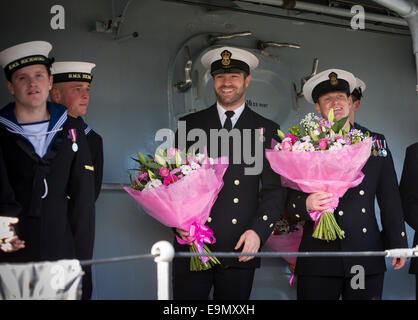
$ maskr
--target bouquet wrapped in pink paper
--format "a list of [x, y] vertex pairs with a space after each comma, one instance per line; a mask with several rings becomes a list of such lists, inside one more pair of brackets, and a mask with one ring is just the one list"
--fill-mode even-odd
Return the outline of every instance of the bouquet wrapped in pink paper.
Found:
[[[266, 245], [276, 252], [298, 252], [300, 243], [302, 238], [303, 230], [303, 223], [294, 221], [285, 213], [279, 220], [276, 224], [273, 232], [267, 240]], [[283, 257], [288, 263], [292, 265], [296, 265], [297, 256], [286, 256], [288, 257]], [[290, 280], [288, 284], [293, 285], [295, 278], [293, 272]]]
[[272, 142], [273, 150], [266, 150], [266, 156], [273, 170], [281, 176], [283, 186], [309, 193], [324, 191], [334, 194], [329, 211], [314, 211], [308, 213], [315, 222], [313, 237], [329, 241], [338, 238], [342, 239], [344, 235], [336, 222], [333, 212], [338, 205], [339, 200], [349, 188], [355, 187], [362, 182], [364, 175], [361, 170], [367, 161], [371, 153], [372, 139], [358, 130], [348, 128], [343, 130], [347, 117], [335, 122], [332, 108], [328, 120], [309, 114], [301, 121], [301, 127], [295, 126], [289, 129], [290, 135], [286, 136], [281, 132], [277, 132], [282, 141], [281, 143]]
[[[139, 169], [133, 169], [139, 172], [135, 175], [131, 175], [131, 187], [124, 188], [141, 206], [145, 212], [166, 226], [190, 231], [188, 241], [183, 240], [177, 237], [177, 241], [181, 244], [191, 243], [190, 250], [198, 253], [210, 252], [207, 244], [214, 244], [216, 240], [211, 229], [205, 225], [213, 204], [217, 198], [219, 192], [223, 186], [223, 176], [228, 166], [227, 158], [212, 159], [203, 154], [191, 155], [184, 155], [179, 149], [171, 149], [166, 153], [160, 149], [155, 156], [148, 160], [138, 152], [138, 159], [133, 159], [139, 163]], [[191, 257], [191, 271], [206, 270], [219, 263], [217, 257]]]

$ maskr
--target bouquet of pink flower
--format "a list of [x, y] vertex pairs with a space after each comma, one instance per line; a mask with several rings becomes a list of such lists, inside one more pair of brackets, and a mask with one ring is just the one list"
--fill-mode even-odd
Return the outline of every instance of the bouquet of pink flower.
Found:
[[329, 211], [313, 211], [308, 213], [315, 222], [313, 237], [327, 241], [344, 238], [343, 232], [338, 225], [333, 214], [335, 209], [338, 205], [339, 200], [347, 190], [360, 184], [364, 177], [362, 169], [371, 154], [372, 140], [368, 135], [363, 134], [360, 130], [345, 128], [347, 117], [335, 122], [332, 108], [327, 120], [310, 113], [300, 122], [300, 126], [295, 126], [289, 129], [289, 135], [285, 136], [283, 132], [277, 131], [281, 142], [272, 141], [272, 150], [266, 150], [266, 156], [273, 170], [280, 175], [284, 186], [307, 193], [326, 191], [334, 194]]
[[[211, 209], [223, 184], [223, 176], [228, 166], [227, 158], [212, 159], [203, 154], [192, 155], [184, 153], [178, 149], [170, 148], [167, 153], [159, 149], [156, 154], [147, 160], [142, 154], [138, 152], [138, 159], [132, 158], [139, 163], [139, 168], [130, 171], [136, 171], [136, 175], [130, 172], [131, 186], [124, 188], [141, 206], [145, 212], [168, 227], [177, 228], [190, 231], [188, 241], [184, 241], [177, 236], [177, 241], [181, 244], [191, 243], [190, 251], [199, 253], [210, 252], [207, 244], [214, 244], [216, 240], [211, 229], [205, 225]], [[194, 271], [206, 270], [221, 262], [215, 257], [192, 257], [190, 269]]]
[[[298, 222], [294, 220], [285, 212], [277, 222], [275, 226], [272, 235], [266, 240], [266, 245], [272, 249], [277, 252], [298, 252], [303, 232], [303, 222]], [[293, 256], [283, 257], [288, 263], [292, 265], [296, 265], [297, 257]], [[293, 285], [295, 278], [293, 272], [289, 282], [290, 285]]]

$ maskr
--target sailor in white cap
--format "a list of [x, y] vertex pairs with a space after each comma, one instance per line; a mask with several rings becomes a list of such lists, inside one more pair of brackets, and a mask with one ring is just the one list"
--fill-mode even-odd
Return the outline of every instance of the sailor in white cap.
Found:
[[[67, 116], [67, 110], [65, 106], [46, 101], [53, 83], [50, 68], [51, 61], [48, 57], [52, 45], [44, 41], [34, 41], [17, 45], [0, 52], [0, 62], [6, 74], [6, 86], [15, 100], [0, 110], [0, 147], [3, 152], [3, 158], [10, 184], [16, 200], [23, 207], [18, 215], [19, 222], [15, 230], [20, 239], [25, 240], [25, 248], [12, 253], [0, 253], [0, 262], [23, 262], [68, 259], [92, 259], [94, 236], [94, 173], [83, 125], [81, 121]], [[69, 201], [74, 207], [74, 214], [68, 214]], [[71, 199], [67, 199], [64, 195], [69, 195]]]
[[[52, 64], [53, 86], [50, 92], [50, 96], [52, 101], [66, 106], [70, 117], [79, 118], [83, 123], [94, 168], [95, 184], [95, 199], [97, 199], [100, 193], [103, 173], [103, 144], [102, 137], [89, 127], [81, 117], [86, 114], [90, 97], [89, 93], [91, 83], [93, 78], [92, 74], [92, 70], [96, 65], [88, 62], [70, 61], [65, 61], [61, 62], [56, 62]], [[82, 268], [85, 273], [83, 280], [82, 300], [90, 300], [92, 291], [92, 282], [91, 267]], [[69, 211], [72, 212], [74, 208], [70, 206]]]
[[[326, 210], [332, 195], [326, 192], [308, 194], [288, 188], [287, 211], [292, 218], [305, 221], [303, 235], [299, 251], [324, 251], [328, 252], [349, 251], [381, 251], [385, 249], [404, 248], [408, 247], [397, 179], [390, 150], [385, 148], [386, 156], [371, 156], [363, 168], [364, 178], [361, 184], [348, 190], [340, 200], [335, 212], [335, 217], [338, 224], [344, 232], [345, 238], [327, 242], [312, 237], [314, 223], [307, 212]], [[295, 273], [298, 277], [297, 288], [297, 296], [298, 300], [317, 299], [337, 300], [341, 298], [345, 300], [382, 299], [384, 273], [386, 266], [384, 257], [340, 257], [308, 258], [297, 259]], [[352, 104], [350, 95], [357, 86], [355, 76], [349, 72], [338, 69], [329, 69], [318, 74], [306, 82], [303, 89], [306, 100], [315, 104], [315, 110], [326, 119], [330, 108], [334, 109], [335, 118], [339, 120], [347, 117], [347, 123]], [[354, 266], [360, 266], [364, 272], [364, 288], [359, 289], [352, 285], [353, 270]], [[380, 231], [375, 214], [375, 199], [378, 200], [383, 231]], [[392, 258], [392, 264], [395, 270], [402, 268], [405, 263], [405, 258]], [[371, 136], [377, 141], [385, 141], [383, 135], [371, 132]]]
[[56, 62], [52, 64], [53, 86], [50, 92], [50, 96], [52, 101], [66, 106], [68, 111], [68, 115], [75, 118], [80, 118], [83, 122], [88, 142], [95, 171], [95, 196], [97, 201], [101, 188], [103, 169], [103, 144], [102, 137], [86, 124], [82, 118], [86, 114], [90, 98], [89, 94], [91, 83], [93, 78], [92, 73], [92, 69], [97, 65], [87, 62], [82, 62], [70, 61], [68, 62]]
[[[209, 108], [179, 119], [186, 122], [186, 132], [196, 129], [204, 130], [208, 138], [207, 145], [209, 156], [219, 155], [217, 147], [214, 151], [211, 131], [234, 132], [234, 136], [228, 135], [225, 143], [229, 144], [229, 155], [229, 166], [223, 178], [224, 184], [212, 209], [207, 224], [214, 232], [217, 242], [208, 246], [214, 252], [257, 252], [271, 234], [275, 223], [284, 209], [286, 190], [281, 186], [280, 176], [274, 173], [265, 157], [265, 149], [270, 147], [273, 134], [280, 128], [276, 123], [259, 115], [246, 105], [245, 92], [250, 83], [252, 70], [258, 66], [258, 58], [249, 51], [229, 46], [212, 49], [204, 54], [201, 61], [213, 76], [214, 86], [217, 102]], [[221, 264], [204, 271], [190, 271], [190, 263], [185, 259], [175, 259], [173, 263], [173, 291], [174, 299], [208, 299], [212, 287], [214, 287], [213, 299], [245, 300], [250, 298], [255, 269], [260, 266], [260, 259], [248, 256], [242, 256], [238, 258], [220, 258]], [[262, 164], [259, 173], [251, 175], [245, 175], [245, 168], [253, 165], [243, 163], [243, 154], [254, 154], [253, 150], [260, 150], [259, 159]], [[177, 145], [186, 146], [188, 150], [196, 141], [181, 141], [177, 133]], [[176, 229], [177, 233], [185, 240], [188, 235], [188, 230]], [[180, 245], [175, 241], [175, 251], [188, 251], [187, 246]], [[244, 130], [251, 133], [251, 139], [242, 139]], [[241, 161], [234, 161], [234, 152], [239, 153]], [[242, 138], [235, 140], [235, 132]], [[258, 142], [259, 148], [255, 147]]]

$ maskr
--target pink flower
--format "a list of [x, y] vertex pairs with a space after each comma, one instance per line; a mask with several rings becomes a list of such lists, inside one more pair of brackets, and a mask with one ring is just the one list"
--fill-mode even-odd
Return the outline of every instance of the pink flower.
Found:
[[284, 137], [283, 141], [288, 141], [289, 138], [291, 141], [291, 145], [292, 145], [294, 144], [296, 139], [294, 135], [288, 135]]
[[179, 180], [178, 179], [177, 176], [173, 175], [167, 175], [169, 176], [165, 177], [163, 184], [166, 186], [170, 185], [170, 184], [175, 182]]
[[327, 142], [325, 138], [321, 139], [318, 140], [319, 144], [319, 148], [322, 150], [326, 149], [327, 145]]
[[282, 142], [281, 145], [283, 151], [291, 151], [292, 149], [292, 142], [288, 140], [286, 140]]
[[170, 159], [175, 157], [176, 151], [180, 152], [180, 150], [176, 148], [170, 148], [167, 153], [167, 157]]
[[139, 182], [140, 181], [141, 181], [148, 177], [148, 173], [146, 172], [141, 173], [143, 174], [138, 175]]
[[167, 177], [169, 174], [169, 169], [165, 168], [166, 167], [161, 167], [159, 172], [160, 176], [165, 177]]
[[181, 169], [180, 168], [176, 168], [172, 170], [171, 170], [170, 174], [173, 175], [181, 171]]

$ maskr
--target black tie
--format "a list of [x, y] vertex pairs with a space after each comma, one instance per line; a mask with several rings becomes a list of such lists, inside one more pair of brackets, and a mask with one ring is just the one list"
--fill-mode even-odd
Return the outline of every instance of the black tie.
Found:
[[225, 114], [227, 116], [227, 120], [226, 118], [223, 128], [227, 129], [228, 131], [232, 130], [232, 123], [231, 118], [234, 116], [235, 112], [233, 111], [226, 111]]

